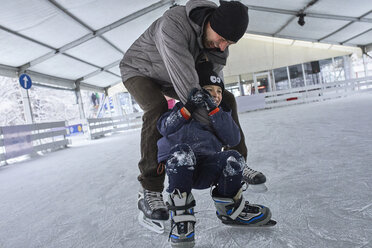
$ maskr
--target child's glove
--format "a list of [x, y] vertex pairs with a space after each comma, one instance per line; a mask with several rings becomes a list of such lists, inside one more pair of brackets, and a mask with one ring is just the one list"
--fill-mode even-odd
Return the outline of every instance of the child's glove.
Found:
[[208, 112], [210, 112], [217, 108], [218, 107], [214, 101], [213, 98], [207, 90], [203, 89], [202, 88], [203, 99], [205, 103], [204, 106]]
[[190, 113], [191, 114], [199, 107], [201, 107], [206, 104], [204, 104], [203, 94], [200, 89], [194, 88], [190, 91], [186, 104], [184, 106]]

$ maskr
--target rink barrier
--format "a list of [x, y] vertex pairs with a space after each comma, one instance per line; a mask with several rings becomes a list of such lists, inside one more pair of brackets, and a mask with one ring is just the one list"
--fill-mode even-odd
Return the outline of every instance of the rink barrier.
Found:
[[133, 129], [141, 127], [142, 123], [142, 118], [141, 120], [142, 113], [135, 113], [131, 114], [109, 118], [91, 118], [87, 119], [88, 127], [89, 125], [90, 139], [96, 139], [104, 136], [107, 134], [113, 133], [126, 130]]
[[1, 127], [0, 129], [0, 166], [1, 164], [1, 163], [6, 161], [5, 156], [5, 152], [4, 141]]
[[6, 126], [0, 127], [0, 162], [4, 162], [7, 163], [7, 160], [14, 159], [21, 156], [28, 155], [32, 156], [37, 154], [39, 152], [48, 152], [64, 148], [70, 143], [66, 137], [67, 133], [65, 120], [59, 122], [38, 123], [34, 124], [24, 125]]
[[368, 77], [352, 79], [321, 84], [312, 85], [301, 87], [278, 91], [269, 92], [248, 96], [241, 96], [236, 98], [238, 106], [239, 113], [262, 109], [266, 109], [291, 105], [312, 102], [321, 101], [345, 97], [365, 92], [372, 91], [372, 76]]

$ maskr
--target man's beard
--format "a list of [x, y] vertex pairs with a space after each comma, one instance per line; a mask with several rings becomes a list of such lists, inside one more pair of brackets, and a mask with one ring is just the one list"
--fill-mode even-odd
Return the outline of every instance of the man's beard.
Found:
[[219, 48], [213, 47], [214, 48], [210, 48], [206, 45], [210, 44], [213, 44], [213, 42], [212, 42], [207, 39], [205, 34], [203, 34], [203, 42], [204, 50], [211, 51], [222, 52]]

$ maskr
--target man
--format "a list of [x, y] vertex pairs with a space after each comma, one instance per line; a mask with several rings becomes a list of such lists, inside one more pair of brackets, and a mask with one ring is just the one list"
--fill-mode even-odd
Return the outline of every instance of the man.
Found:
[[[198, 76], [194, 66], [199, 62], [207, 60], [213, 63], [215, 71], [220, 74], [228, 56], [228, 46], [236, 43], [245, 33], [248, 23], [248, 8], [239, 2], [233, 1], [229, 2], [221, 1], [220, 6], [205, 0], [191, 0], [184, 6], [174, 6], [167, 11], [158, 19], [133, 43], [124, 56], [120, 64], [121, 73], [124, 85], [128, 91], [135, 99], [144, 112], [141, 136], [141, 158], [139, 162], [140, 174], [138, 178], [143, 189], [139, 193], [138, 207], [149, 220], [168, 220], [168, 212], [162, 197], [164, 178], [164, 165], [157, 163], [157, 142], [161, 137], [157, 129], [157, 121], [161, 115], [167, 111], [167, 103], [163, 95], [178, 99], [182, 102], [186, 102], [191, 89], [196, 88], [200, 89]], [[233, 95], [225, 90], [223, 94], [223, 104], [232, 109], [232, 117], [239, 127], [241, 134], [241, 141], [235, 148], [246, 160], [247, 152], [244, 137], [239, 124], [235, 99]], [[208, 114], [205, 109], [198, 108], [194, 114], [195, 118], [203, 123], [209, 124]], [[158, 222], [154, 221], [154, 227], [158, 226]]]

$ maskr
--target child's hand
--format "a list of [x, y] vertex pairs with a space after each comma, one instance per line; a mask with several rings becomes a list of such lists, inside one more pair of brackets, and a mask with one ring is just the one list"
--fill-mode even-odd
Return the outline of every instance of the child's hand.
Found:
[[202, 91], [196, 88], [193, 88], [190, 92], [186, 103], [184, 106], [190, 113], [191, 115], [195, 110], [196, 108], [201, 107], [206, 104], [205, 103], [205, 102]]
[[203, 95], [203, 101], [206, 103], [202, 106], [204, 106], [208, 112], [210, 112], [217, 108], [217, 106], [213, 98], [207, 90], [203, 89], [201, 90], [203, 91], [201, 91]]

